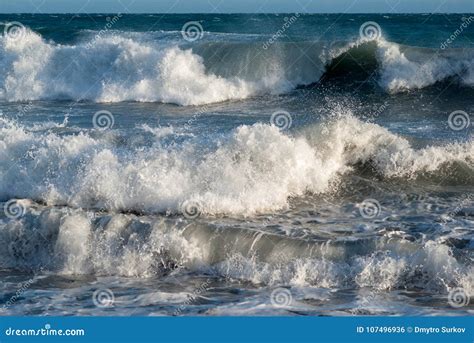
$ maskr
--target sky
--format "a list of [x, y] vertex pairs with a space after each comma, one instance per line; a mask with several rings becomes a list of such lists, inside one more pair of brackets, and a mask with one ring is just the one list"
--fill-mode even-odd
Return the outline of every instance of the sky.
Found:
[[236, 13], [271, 13], [275, 12], [284, 13], [296, 12], [307, 13], [339, 13], [343, 12], [352, 13], [421, 13], [433, 12], [446, 13], [474, 13], [474, 0], [0, 0], [0, 13], [129, 13]]

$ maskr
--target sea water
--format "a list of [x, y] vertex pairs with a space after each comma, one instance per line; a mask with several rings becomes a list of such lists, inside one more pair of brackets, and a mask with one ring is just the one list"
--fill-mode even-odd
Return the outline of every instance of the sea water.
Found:
[[[469, 15], [424, 15], [194, 14], [0, 15], [4, 27], [18, 26], [0, 38], [0, 206], [0, 283], [1, 315], [428, 315], [473, 313], [468, 296], [474, 294], [474, 147], [472, 126], [474, 107], [474, 18]], [[190, 21], [196, 32], [182, 29]]]

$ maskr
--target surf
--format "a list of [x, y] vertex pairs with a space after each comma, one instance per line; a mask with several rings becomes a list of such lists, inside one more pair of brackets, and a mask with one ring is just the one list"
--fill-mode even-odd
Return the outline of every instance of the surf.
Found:
[[389, 93], [404, 92], [428, 87], [451, 78], [461, 87], [472, 87], [474, 83], [474, 49], [448, 49], [440, 52], [433, 49], [405, 46], [389, 42], [382, 38], [372, 41], [337, 42], [327, 43], [307, 41], [293, 42], [277, 42], [263, 50], [261, 42], [204, 42], [191, 46], [168, 39], [155, 40], [142, 33], [110, 32], [99, 36], [93, 35], [75, 44], [63, 45], [48, 41], [27, 28], [23, 36], [13, 42], [6, 37], [0, 37], [0, 99], [11, 102], [42, 100], [70, 100], [114, 103], [126, 101], [171, 103], [184, 106], [208, 104], [272, 94], [285, 94], [299, 87], [313, 85], [323, 81], [330, 82], [338, 77], [362, 81], [373, 74], [380, 88]]
[[[137, 151], [129, 137], [93, 134], [95, 130], [62, 136], [50, 131], [31, 132], [15, 122], [4, 119], [0, 119], [0, 171], [3, 181], [0, 187], [0, 200], [7, 201], [12, 198], [26, 198], [52, 205], [66, 205], [78, 208], [99, 208], [115, 211], [146, 213], [179, 213], [184, 201], [199, 202], [201, 211], [209, 215], [227, 214], [247, 216], [286, 209], [290, 197], [302, 197], [306, 194], [327, 194], [338, 189], [343, 176], [361, 174], [405, 184], [422, 180], [428, 183], [443, 181], [445, 185], [471, 185], [474, 166], [474, 145], [472, 140], [436, 146], [413, 147], [408, 140], [374, 123], [365, 123], [348, 112], [337, 114], [323, 122], [292, 133], [282, 131], [274, 125], [260, 123], [239, 126], [220, 138], [215, 146], [204, 149], [200, 141], [192, 140], [181, 146], [163, 146], [160, 135], [149, 145]], [[145, 127], [136, 129], [143, 135], [150, 130]]]

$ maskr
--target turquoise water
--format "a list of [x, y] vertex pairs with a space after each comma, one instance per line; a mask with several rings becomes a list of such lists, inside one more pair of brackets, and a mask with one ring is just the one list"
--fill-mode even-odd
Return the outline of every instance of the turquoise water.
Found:
[[472, 313], [473, 278], [474, 152], [472, 124], [474, 108], [474, 17], [470, 15], [318, 15], [296, 14], [266, 15], [121, 15], [0, 15], [3, 35], [0, 39], [0, 204], [0, 297], [3, 315], [431, 315]]

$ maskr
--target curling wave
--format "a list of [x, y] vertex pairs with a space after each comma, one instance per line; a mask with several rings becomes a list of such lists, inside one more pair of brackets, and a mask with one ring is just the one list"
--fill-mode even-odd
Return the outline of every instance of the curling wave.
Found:
[[[97, 136], [90, 132], [61, 136], [51, 132], [31, 132], [5, 119], [0, 120], [0, 173], [2, 180], [0, 187], [0, 201], [7, 201], [12, 198], [32, 199], [50, 205], [65, 205], [87, 209], [99, 208], [114, 211], [149, 213], [180, 212], [180, 205], [186, 201], [198, 202], [203, 213], [211, 215], [227, 214], [250, 215], [287, 208], [289, 197], [300, 197], [307, 193], [318, 194], [330, 192], [336, 189], [343, 175], [356, 172], [361, 165], [367, 166], [382, 178], [404, 181], [420, 178], [443, 178], [446, 184], [460, 185], [473, 183], [474, 157], [474, 141], [415, 149], [406, 139], [375, 124], [363, 122], [350, 115], [341, 115], [319, 125], [310, 127], [294, 136], [284, 133], [274, 126], [258, 123], [251, 126], [243, 125], [232, 131], [214, 148], [203, 150], [199, 142], [192, 141], [181, 147], [163, 147], [158, 139], [149, 147], [137, 149], [130, 138], [113, 136], [119, 132]], [[459, 169], [459, 173], [452, 173], [453, 168]]]
[[165, 277], [176, 271], [187, 270], [216, 276], [249, 281], [257, 284], [307, 286], [330, 288], [369, 288], [377, 290], [408, 289], [443, 292], [457, 286], [463, 287], [467, 292], [472, 292], [474, 285], [472, 265], [453, 255], [454, 248], [439, 241], [406, 239], [394, 232], [384, 233], [364, 239], [336, 239], [327, 241], [305, 240], [248, 229], [222, 228], [207, 224], [185, 223], [169, 219], [138, 218], [131, 215], [95, 215], [78, 210], [36, 207], [19, 221], [0, 222], [0, 243], [6, 248], [0, 250], [0, 268], [50, 271], [61, 274], [86, 275], [120, 275], [138, 277], [160, 276]]
[[342, 75], [361, 69], [366, 77], [376, 68], [379, 86], [389, 92], [395, 92], [423, 88], [452, 77], [459, 79], [459, 84], [470, 87], [474, 86], [474, 53], [472, 49], [450, 49], [441, 51], [400, 45], [386, 41], [382, 38], [371, 42], [359, 41], [348, 44], [335, 42], [329, 46], [315, 42], [277, 43], [264, 50], [259, 42], [225, 42], [203, 43], [187, 46], [168, 40], [151, 40], [144, 34], [109, 33], [75, 45], [63, 45], [45, 40], [36, 33], [26, 29], [25, 33], [16, 40], [0, 37], [0, 98], [9, 101], [21, 101], [51, 99], [67, 99], [106, 102], [132, 101], [173, 103], [180, 105], [199, 105], [266, 94], [278, 94], [287, 92], [297, 87], [316, 83], [324, 76]]

